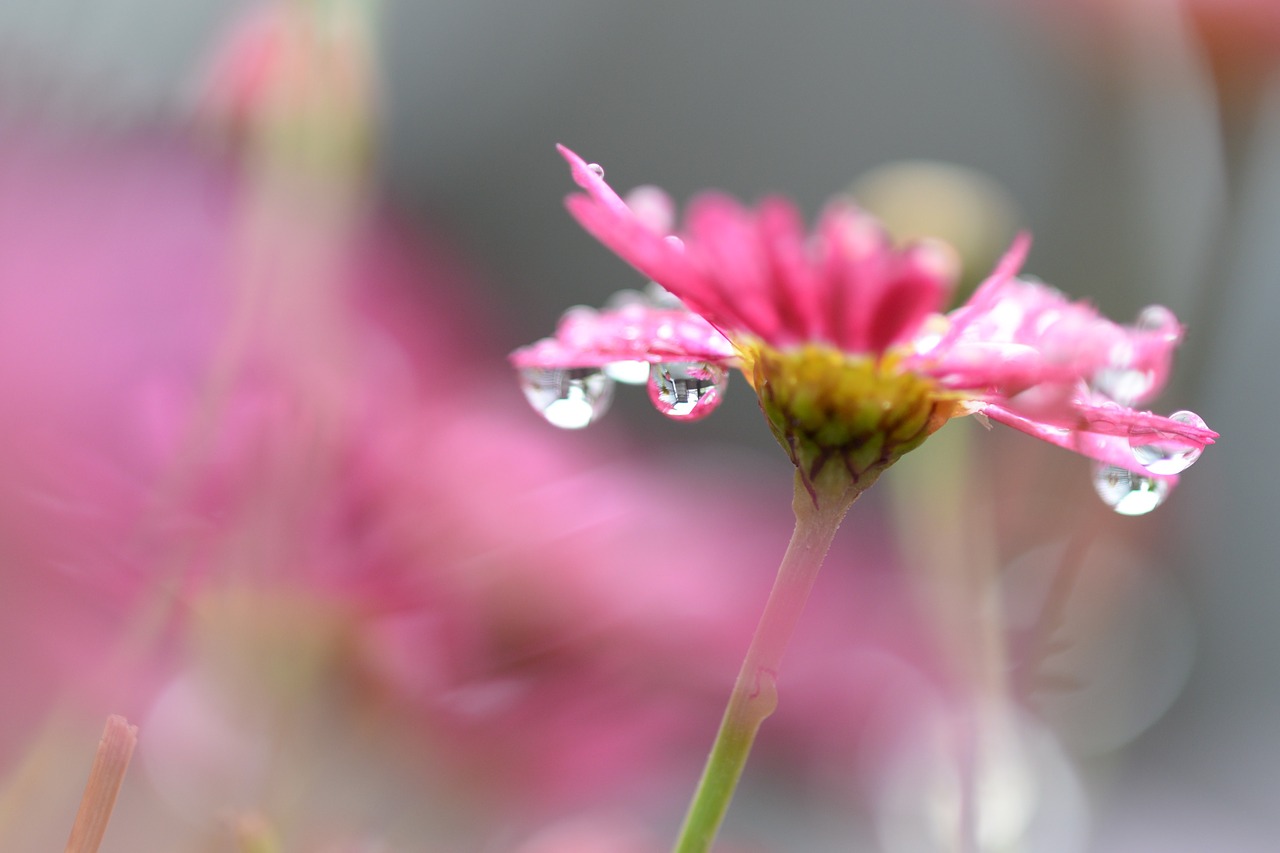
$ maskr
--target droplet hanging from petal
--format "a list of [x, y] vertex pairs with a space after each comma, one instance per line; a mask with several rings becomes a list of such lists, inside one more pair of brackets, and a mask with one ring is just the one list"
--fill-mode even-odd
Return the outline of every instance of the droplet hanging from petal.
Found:
[[[1187, 469], [1199, 459], [1203, 449], [1199, 445], [1182, 442], [1154, 431], [1132, 433], [1129, 439], [1135, 460], [1152, 473], [1166, 475], [1177, 474]], [[1206, 422], [1194, 412], [1183, 410], [1170, 415], [1170, 420], [1202, 429], [1207, 428]]]
[[659, 412], [672, 419], [689, 421], [698, 420], [710, 414], [719, 405], [728, 382], [728, 372], [724, 367], [704, 362], [682, 362], [678, 363], [656, 364], [651, 367], [648, 387], [650, 399]]
[[1166, 340], [1173, 341], [1179, 339], [1181, 327], [1176, 317], [1172, 311], [1163, 305], [1149, 305], [1140, 312], [1134, 325], [1140, 331], [1157, 333]]
[[1127, 406], [1145, 398], [1153, 391], [1157, 379], [1151, 370], [1131, 367], [1127, 358], [1115, 357], [1109, 366], [1098, 371], [1090, 383], [1091, 390], [1107, 399]]
[[1128, 516], [1146, 515], [1165, 501], [1172, 489], [1172, 481], [1132, 471], [1126, 468], [1106, 463], [1095, 463], [1093, 471], [1093, 485], [1104, 503], [1120, 514]]
[[598, 368], [554, 368], [528, 367], [520, 370], [521, 389], [532, 407], [552, 425], [566, 429], [580, 429], [596, 421], [607, 411], [612, 399], [614, 381]]

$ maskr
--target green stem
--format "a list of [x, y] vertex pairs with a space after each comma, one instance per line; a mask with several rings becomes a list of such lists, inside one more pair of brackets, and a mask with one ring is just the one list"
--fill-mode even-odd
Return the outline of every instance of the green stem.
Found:
[[860, 490], [851, 488], [844, 494], [814, 499], [798, 475], [793, 503], [797, 524], [731, 695], [716, 738], [674, 849], [675, 853], [706, 853], [711, 847], [734, 792], [759, 727], [777, 706], [776, 678], [780, 662], [837, 529]]

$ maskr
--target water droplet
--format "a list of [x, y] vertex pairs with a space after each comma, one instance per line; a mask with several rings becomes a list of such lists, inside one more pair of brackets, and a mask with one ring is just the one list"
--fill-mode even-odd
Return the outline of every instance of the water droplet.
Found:
[[569, 307], [561, 316], [556, 327], [557, 336], [566, 347], [576, 350], [591, 349], [600, 314], [593, 308], [582, 305]]
[[1172, 483], [1168, 480], [1134, 472], [1119, 466], [1099, 462], [1094, 464], [1093, 483], [1096, 491], [1103, 501], [1120, 515], [1137, 516], [1147, 514], [1162, 504], [1172, 489]]
[[656, 308], [678, 310], [685, 308], [683, 302], [677, 297], [655, 282], [651, 281], [645, 287], [643, 291], [650, 304]]
[[1111, 400], [1129, 405], [1145, 399], [1154, 389], [1156, 378], [1153, 371], [1114, 366], [1097, 371], [1090, 385], [1092, 390]]
[[650, 399], [658, 411], [670, 418], [689, 421], [701, 419], [712, 412], [719, 405], [728, 382], [728, 370], [717, 365], [703, 362], [681, 362], [679, 363], [655, 364], [651, 367], [648, 387]]
[[1180, 327], [1176, 316], [1170, 309], [1161, 305], [1150, 305], [1140, 311], [1134, 326], [1139, 330], [1149, 332], [1160, 332], [1169, 339], [1174, 339], [1178, 337]]
[[[1129, 442], [1136, 461], [1152, 473], [1166, 475], [1177, 474], [1187, 469], [1198, 460], [1203, 450], [1197, 445], [1189, 445], [1163, 436], [1154, 430], [1130, 434]], [[1207, 428], [1206, 422], [1194, 412], [1183, 410], [1170, 415], [1170, 420], [1199, 428]]]
[[574, 305], [563, 311], [557, 323], [557, 331], [587, 324], [594, 324], [599, 316], [599, 311], [592, 307], [584, 305]]
[[604, 305], [605, 310], [618, 310], [638, 305], [646, 306], [650, 303], [646, 294], [638, 290], [632, 289], [624, 289], [613, 293], [606, 301]]
[[522, 391], [532, 407], [554, 426], [567, 429], [580, 429], [597, 420], [607, 411], [612, 399], [614, 381], [599, 368], [557, 368], [531, 367], [520, 370], [520, 383]]
[[650, 362], [642, 360], [622, 360], [605, 365], [604, 370], [608, 377], [620, 383], [631, 385], [642, 385], [648, 380], [650, 373]]
[[588, 163], [587, 168], [599, 178], [604, 178], [605, 172], [604, 168], [599, 163]]

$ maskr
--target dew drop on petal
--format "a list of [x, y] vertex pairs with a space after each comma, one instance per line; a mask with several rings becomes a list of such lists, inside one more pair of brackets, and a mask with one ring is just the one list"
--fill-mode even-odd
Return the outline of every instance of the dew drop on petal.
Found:
[[612, 399], [614, 381], [599, 368], [562, 368], [528, 367], [520, 370], [520, 383], [522, 391], [532, 407], [554, 426], [566, 429], [580, 429], [596, 421], [607, 411]]
[[1110, 400], [1129, 405], [1147, 397], [1155, 387], [1156, 379], [1155, 374], [1149, 370], [1142, 370], [1117, 365], [1099, 370], [1090, 384], [1092, 390]]
[[719, 405], [728, 382], [728, 370], [717, 365], [704, 362], [681, 362], [679, 363], [655, 364], [650, 369], [648, 389], [651, 401], [660, 413], [673, 419], [691, 421], [700, 419], [710, 414]]
[[571, 349], [590, 349], [597, 330], [599, 315], [595, 308], [579, 305], [570, 307], [561, 316], [557, 324], [557, 335], [563, 344]]
[[605, 365], [603, 369], [606, 375], [611, 379], [617, 382], [630, 385], [642, 385], [648, 381], [650, 374], [650, 363], [643, 360], [620, 360]]
[[634, 289], [625, 289], [614, 292], [606, 301], [603, 307], [607, 310], [619, 310], [634, 306], [648, 306], [649, 298], [645, 293]]
[[1153, 332], [1161, 332], [1170, 339], [1177, 339], [1179, 331], [1179, 323], [1173, 312], [1165, 306], [1159, 305], [1150, 305], [1140, 311], [1135, 324], [1136, 328], [1142, 331]]
[[583, 305], [573, 305], [563, 311], [557, 323], [557, 328], [579, 324], [594, 322], [599, 315], [599, 311], [591, 306]]
[[[1196, 445], [1189, 445], [1170, 439], [1161, 439], [1159, 433], [1149, 432], [1136, 432], [1130, 436], [1129, 441], [1135, 460], [1146, 469], [1156, 474], [1168, 475], [1177, 474], [1187, 469], [1198, 460], [1202, 452], [1202, 448]], [[1207, 428], [1206, 422], [1194, 412], [1183, 410], [1170, 415], [1170, 420], [1198, 428]]]
[[1093, 482], [1095, 489], [1105, 504], [1120, 514], [1128, 516], [1145, 515], [1162, 504], [1172, 489], [1172, 483], [1167, 480], [1132, 471], [1126, 468], [1102, 462], [1094, 463]]
[[643, 292], [650, 304], [657, 308], [677, 310], [685, 308], [683, 302], [677, 297], [655, 282], [650, 281], [645, 287]]
[[604, 168], [599, 163], [588, 163], [587, 168], [599, 178], [604, 178], [605, 174]]

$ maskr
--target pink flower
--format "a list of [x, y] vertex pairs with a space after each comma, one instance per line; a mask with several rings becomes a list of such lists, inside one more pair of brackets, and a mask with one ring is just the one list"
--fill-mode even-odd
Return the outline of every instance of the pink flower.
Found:
[[[956, 271], [946, 248], [925, 242], [895, 250], [878, 222], [843, 199], [831, 202], [812, 234], [806, 234], [799, 215], [787, 201], [771, 197], [752, 210], [723, 195], [707, 194], [692, 201], [679, 234], [670, 234], [669, 203], [653, 188], [626, 202], [604, 182], [602, 170], [560, 147], [584, 193], [567, 198], [568, 209], [588, 231], [679, 300], [683, 306], [635, 303], [597, 313], [578, 309], [565, 317], [555, 337], [515, 351], [510, 359], [522, 372], [527, 397], [555, 424], [581, 427], [604, 411], [614, 376], [624, 376], [626, 365], [648, 363], [651, 395], [662, 410], [682, 419], [714, 407], [730, 366], [741, 369], [755, 389], [774, 433], [806, 478], [814, 483], [838, 459], [853, 479], [873, 477], [953, 415], [980, 414], [1096, 460], [1115, 486], [1158, 498], [1137, 501], [1149, 510], [1217, 435], [1191, 412], [1166, 417], [1131, 408], [1152, 398], [1164, 386], [1182, 329], [1170, 311], [1153, 305], [1131, 326], [1118, 325], [1045, 285], [1016, 276], [1030, 242], [1022, 236], [965, 305], [943, 314]], [[577, 403], [576, 415], [558, 418], [556, 407]]]

